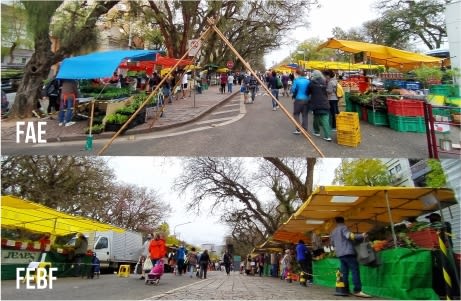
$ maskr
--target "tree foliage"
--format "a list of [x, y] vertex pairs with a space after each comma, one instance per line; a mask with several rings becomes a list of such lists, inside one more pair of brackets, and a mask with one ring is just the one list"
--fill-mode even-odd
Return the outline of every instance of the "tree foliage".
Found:
[[430, 172], [426, 175], [425, 180], [425, 186], [434, 188], [438, 188], [445, 187], [447, 183], [446, 176], [440, 161], [433, 159], [428, 159], [427, 163], [430, 169]]
[[312, 190], [313, 170], [316, 160], [311, 158], [307, 159], [288, 159], [266, 158], [258, 160], [254, 160], [239, 158], [191, 158], [186, 161], [183, 174], [177, 179], [176, 186], [179, 191], [184, 192], [189, 189], [193, 191], [193, 198], [187, 204], [189, 210], [199, 211], [209, 203], [211, 212], [218, 208], [223, 212], [221, 220], [231, 227], [231, 238], [247, 247], [261, 243], [276, 231], [310, 194]]
[[1, 40], [2, 50], [1, 48], [2, 62], [5, 55], [11, 55], [11, 59], [10, 64], [14, 60], [13, 53], [16, 48], [31, 48], [32, 44], [32, 40], [27, 29], [27, 19], [25, 10], [21, 3], [15, 1], [10, 5], [2, 4], [1, 13]]
[[2, 194], [9, 194], [48, 206], [59, 211], [92, 218], [101, 222], [108, 223], [131, 230], [147, 232], [152, 232], [161, 221], [160, 219], [168, 215], [170, 209], [162, 203], [155, 190], [149, 190], [145, 188], [116, 182], [114, 173], [103, 159], [94, 157], [50, 156], [11, 156], [2, 158], [1, 166]]
[[382, 21], [386, 23], [390, 34], [395, 37], [399, 34], [403, 39], [407, 38], [421, 41], [430, 49], [440, 48], [447, 36], [444, 13], [446, 5], [451, 0], [421, 0], [417, 1], [413, 0], [409, 1], [395, 0], [389, 1], [377, 1], [375, 5], [378, 10], [382, 13]]
[[[299, 18], [300, 15], [306, 15], [312, 3], [317, 1], [304, 1], [300, 0], [288, 1], [265, 1], [261, 0], [251, 1], [203, 1], [148, 1], [148, 5], [154, 13], [153, 17], [164, 38], [168, 55], [175, 57], [180, 57], [187, 51], [187, 40], [198, 38], [207, 25], [207, 18], [214, 17], [218, 20], [217, 26], [242, 56], [251, 64], [258, 64], [266, 52], [277, 48], [281, 45], [283, 35], [290, 30], [297, 26], [306, 25], [305, 18]], [[221, 64], [230, 59], [235, 60], [235, 57], [231, 51], [220, 39], [216, 34], [212, 33], [207, 39], [202, 50], [203, 61]], [[236, 68], [243, 67], [237, 61]]]
[[344, 158], [341, 163], [335, 170], [335, 174], [334, 183], [337, 184], [349, 186], [386, 186], [392, 183], [392, 176], [389, 174], [385, 165], [380, 159], [348, 159]]
[[[52, 20], [64, 1], [22, 1], [26, 11], [29, 31], [33, 35], [34, 45], [34, 52], [31, 58], [25, 67], [23, 79], [19, 85], [11, 115], [22, 118], [31, 116], [33, 111], [36, 107], [36, 102], [40, 97], [43, 82], [48, 76], [50, 72], [51, 66], [63, 60], [63, 59], [84, 49], [94, 42], [94, 32], [99, 17], [108, 12], [119, 1], [97, 1], [93, 4], [87, 7], [86, 5], [87, 1], [79, 1], [80, 5], [85, 8], [84, 13], [74, 13], [76, 20], [69, 20], [65, 31], [67, 35], [61, 42], [57, 51], [53, 52], [51, 48], [50, 31]], [[74, 2], [69, 5], [76, 5]]]

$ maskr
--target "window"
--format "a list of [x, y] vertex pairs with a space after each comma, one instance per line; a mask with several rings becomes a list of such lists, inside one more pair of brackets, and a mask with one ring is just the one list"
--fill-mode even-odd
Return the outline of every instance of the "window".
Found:
[[108, 241], [107, 237], [101, 237], [95, 247], [95, 249], [101, 249], [108, 248]]
[[396, 173], [401, 171], [401, 169], [402, 169], [400, 164], [399, 164], [395, 166], [395, 171]]

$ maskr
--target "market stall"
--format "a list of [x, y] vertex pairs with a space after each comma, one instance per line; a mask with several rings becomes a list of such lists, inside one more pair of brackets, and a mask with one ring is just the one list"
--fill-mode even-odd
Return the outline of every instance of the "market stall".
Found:
[[[119, 232], [123, 232], [123, 229], [106, 224], [100, 223], [90, 219], [60, 212], [37, 203], [32, 202], [12, 196], [1, 196], [2, 254], [1, 270], [2, 279], [16, 279], [16, 267], [27, 267], [30, 262], [37, 261], [44, 261], [51, 262], [53, 267], [58, 267], [58, 276], [65, 276], [71, 274], [71, 264], [69, 256], [71, 249], [58, 242], [56, 238], [83, 232], [100, 231], [106, 231], [110, 230]], [[86, 258], [83, 263], [87, 262], [91, 259]]]
[[[309, 231], [314, 231], [326, 236], [333, 230], [335, 217], [343, 216], [349, 229], [354, 232], [377, 233], [374, 239], [373, 246], [377, 252], [379, 263], [377, 267], [360, 266], [364, 290], [376, 296], [401, 299], [432, 299], [445, 292], [442, 274], [443, 267], [456, 283], [457, 276], [449, 261], [450, 254], [441, 253], [437, 231], [432, 231], [425, 225], [415, 225], [414, 229], [395, 225], [404, 221], [457, 203], [453, 191], [448, 189], [393, 187], [345, 187], [325, 186], [316, 190], [309, 198], [274, 234], [270, 240], [279, 242], [296, 243], [300, 239], [310, 243]], [[314, 283], [334, 287], [335, 283], [335, 272], [339, 267], [339, 260], [335, 257], [333, 252], [329, 252], [323, 259], [313, 262]], [[417, 241], [416, 236], [423, 236], [422, 240]]]

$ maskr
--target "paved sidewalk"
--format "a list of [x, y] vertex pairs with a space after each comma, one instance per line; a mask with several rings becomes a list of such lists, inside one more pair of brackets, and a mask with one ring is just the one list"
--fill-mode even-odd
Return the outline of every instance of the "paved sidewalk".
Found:
[[[151, 128], [152, 123], [152, 119], [136, 127], [126, 131], [124, 135], [146, 133], [170, 128], [183, 125], [193, 121], [199, 118], [224, 102], [232, 96], [240, 92], [229, 93], [223, 94], [219, 93], [218, 86], [213, 86], [199, 94], [195, 94], [195, 107], [194, 104], [194, 93], [189, 97], [181, 99], [182, 93], [179, 94], [178, 100], [173, 100], [172, 104], [165, 104], [164, 116], [156, 120]], [[87, 136], [84, 132], [85, 128], [88, 127], [89, 121], [87, 120], [79, 121], [75, 124], [69, 127], [58, 127], [57, 115], [52, 115], [51, 118], [44, 118], [42, 119], [32, 118], [21, 120], [26, 122], [31, 121], [35, 123], [39, 122], [46, 122], [46, 138], [47, 142], [85, 140]], [[16, 142], [16, 120], [4, 119], [1, 123], [1, 141], [5, 141]], [[94, 135], [94, 139], [103, 138], [111, 138], [115, 132], [102, 132], [104, 133]]]
[[[301, 285], [297, 282], [288, 283], [277, 278], [241, 275], [237, 272], [233, 272], [228, 276], [222, 272], [209, 272], [208, 279], [200, 281], [194, 284], [186, 286], [153, 296], [145, 300], [234, 300], [238, 299], [255, 300], [345, 300], [358, 299], [352, 296], [347, 298], [334, 295], [336, 289], [315, 285], [306, 287]], [[367, 300], [379, 300], [379, 298], [371, 298]]]

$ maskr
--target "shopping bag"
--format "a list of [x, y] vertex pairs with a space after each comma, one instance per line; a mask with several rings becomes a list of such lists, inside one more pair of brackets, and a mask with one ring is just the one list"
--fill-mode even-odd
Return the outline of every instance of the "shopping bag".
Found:
[[143, 270], [146, 271], [150, 271], [152, 268], [153, 267], [152, 262], [149, 258], [146, 258], [143, 265]]
[[377, 266], [378, 264], [377, 258], [376, 254], [371, 245], [369, 241], [364, 241], [354, 246], [357, 254], [357, 261], [361, 264], [369, 266]]

